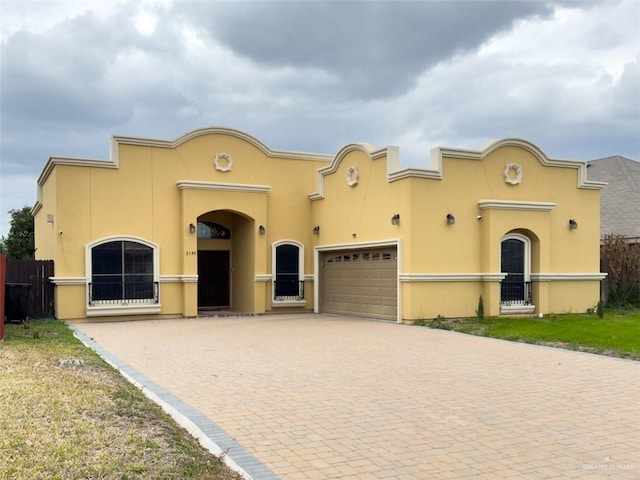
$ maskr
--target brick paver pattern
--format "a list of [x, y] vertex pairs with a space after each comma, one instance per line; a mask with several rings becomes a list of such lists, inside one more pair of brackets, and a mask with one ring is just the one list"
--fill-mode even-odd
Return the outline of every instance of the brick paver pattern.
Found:
[[640, 363], [606, 357], [464, 335], [446, 331], [361, 319], [307, 314], [141, 321], [118, 323], [86, 323], [75, 325], [107, 350], [210, 418], [272, 471], [284, 479], [453, 479], [476, 478], [507, 479], [640, 478]]

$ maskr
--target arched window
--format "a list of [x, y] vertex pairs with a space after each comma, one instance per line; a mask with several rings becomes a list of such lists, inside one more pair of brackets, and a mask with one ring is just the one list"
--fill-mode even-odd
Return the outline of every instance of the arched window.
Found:
[[530, 274], [531, 243], [529, 238], [523, 235], [515, 233], [511, 233], [504, 236], [501, 242], [501, 272], [507, 274], [501, 283], [501, 303], [505, 305], [530, 305], [532, 302]]
[[158, 297], [157, 246], [136, 240], [128, 239], [110, 239], [87, 246], [88, 273], [87, 277], [91, 280], [88, 286], [88, 306], [103, 305], [158, 304]]
[[301, 243], [289, 240], [284, 240], [273, 245], [273, 270], [274, 274], [273, 289], [273, 299], [274, 303], [281, 302], [291, 303], [292, 302], [304, 302], [304, 247]]
[[231, 239], [231, 231], [226, 227], [217, 223], [211, 222], [198, 222], [197, 227], [197, 239]]

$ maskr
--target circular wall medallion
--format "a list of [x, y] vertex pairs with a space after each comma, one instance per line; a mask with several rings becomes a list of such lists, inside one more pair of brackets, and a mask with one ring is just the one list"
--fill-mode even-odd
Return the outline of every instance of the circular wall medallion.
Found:
[[352, 187], [358, 184], [359, 180], [359, 171], [358, 167], [354, 166], [352, 166], [347, 169], [346, 176], [346, 181], [349, 186]]
[[232, 170], [233, 162], [231, 155], [224, 153], [217, 153], [214, 159], [214, 163], [216, 170], [223, 172], [227, 172]]
[[520, 184], [522, 180], [523, 172], [521, 166], [515, 163], [510, 163], [505, 166], [504, 173], [504, 179], [507, 184], [514, 185]]

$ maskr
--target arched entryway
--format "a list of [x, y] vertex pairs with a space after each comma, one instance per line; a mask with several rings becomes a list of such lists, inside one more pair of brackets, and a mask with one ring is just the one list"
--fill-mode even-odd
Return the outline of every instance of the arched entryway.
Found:
[[237, 212], [226, 210], [215, 210], [200, 215], [197, 220], [198, 309], [200, 313], [223, 311], [247, 312], [253, 310], [254, 246], [254, 220]]
[[531, 239], [522, 233], [510, 232], [501, 239], [501, 271], [505, 276], [501, 283], [500, 302], [501, 312], [513, 311], [519, 313], [534, 311], [532, 294], [531, 275]]

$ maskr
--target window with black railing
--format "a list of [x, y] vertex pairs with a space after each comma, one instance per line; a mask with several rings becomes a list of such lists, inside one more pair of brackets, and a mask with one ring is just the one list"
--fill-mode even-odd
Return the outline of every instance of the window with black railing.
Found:
[[526, 257], [528, 245], [525, 238], [521, 236], [507, 236], [501, 243], [501, 271], [506, 274], [501, 284], [501, 304], [505, 306], [516, 305], [529, 305], [532, 303], [531, 284], [528, 280]]
[[152, 303], [158, 303], [158, 284], [154, 280], [154, 252], [152, 247], [133, 241], [119, 240], [104, 243], [93, 247], [91, 251], [92, 270], [91, 281], [89, 285], [89, 304]]
[[504, 305], [528, 305], [532, 304], [531, 282], [524, 281], [524, 275], [512, 274], [508, 274], [501, 283], [501, 303]]
[[304, 282], [300, 280], [300, 246], [293, 244], [280, 244], [275, 249], [275, 271], [273, 292], [275, 301], [295, 301], [304, 300]]

